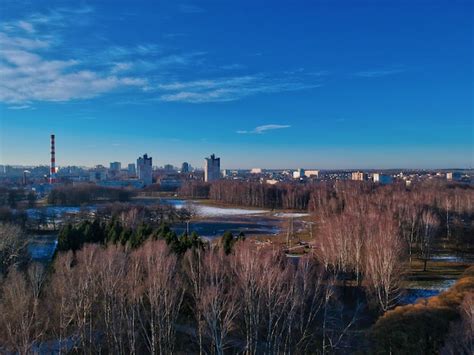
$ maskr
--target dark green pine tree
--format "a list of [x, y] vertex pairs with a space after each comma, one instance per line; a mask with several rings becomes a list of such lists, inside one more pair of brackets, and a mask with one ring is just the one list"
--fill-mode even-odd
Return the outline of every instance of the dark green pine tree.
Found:
[[58, 243], [57, 248], [59, 251], [63, 251], [70, 250], [71, 246], [70, 239], [72, 235], [72, 230], [73, 228], [71, 224], [69, 223], [60, 230], [58, 237]]
[[235, 241], [232, 232], [228, 231], [226, 231], [223, 236], [222, 239], [222, 243], [225, 254], [228, 255], [232, 252], [232, 248]]
[[119, 221], [117, 220], [112, 220], [114, 221], [110, 221], [111, 225], [108, 230], [107, 235], [107, 241], [112, 243], [114, 244], [118, 242], [120, 238], [123, 229]]

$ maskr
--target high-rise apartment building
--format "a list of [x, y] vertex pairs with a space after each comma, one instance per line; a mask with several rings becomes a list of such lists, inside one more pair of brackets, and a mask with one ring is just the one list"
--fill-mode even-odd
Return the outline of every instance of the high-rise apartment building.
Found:
[[188, 173], [190, 172], [190, 168], [189, 163], [185, 162], [183, 162], [182, 165], [181, 169], [181, 173]]
[[221, 176], [220, 171], [220, 158], [216, 158], [214, 154], [212, 154], [209, 158], [205, 158], [205, 170], [204, 168], [205, 181], [208, 182], [214, 181], [220, 179]]
[[147, 186], [152, 184], [152, 157], [148, 157], [148, 155], [144, 153], [143, 157], [139, 157], [137, 160], [137, 174], [139, 179], [143, 181], [144, 185]]

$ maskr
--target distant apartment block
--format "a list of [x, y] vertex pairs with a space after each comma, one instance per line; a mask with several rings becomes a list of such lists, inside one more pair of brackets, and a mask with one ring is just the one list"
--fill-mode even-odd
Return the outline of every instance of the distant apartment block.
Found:
[[181, 167], [181, 171], [179, 172], [184, 173], [189, 173], [190, 171], [190, 166], [188, 162], [183, 162]]
[[121, 163], [119, 162], [112, 162], [111, 161], [109, 170], [115, 172], [119, 172], [121, 169]]
[[278, 183], [279, 181], [275, 179], [269, 179], [265, 181], [267, 182], [266, 183], [270, 185], [274, 185]]
[[263, 171], [263, 169], [259, 168], [252, 168], [250, 172], [252, 174], [261, 174]]
[[374, 173], [373, 176], [373, 181], [382, 185], [391, 184], [393, 181], [392, 177], [389, 175], [378, 173]]
[[368, 177], [368, 175], [366, 173], [358, 171], [359, 172], [352, 172], [352, 176], [351, 174], [352, 180], [357, 181], [367, 181]]
[[127, 169], [129, 177], [130, 176], [136, 176], [136, 165], [134, 163], [130, 163], [129, 165], [128, 163], [128, 169]]
[[221, 176], [220, 171], [220, 158], [216, 158], [216, 157], [213, 153], [209, 158], [205, 158], [205, 167], [204, 171], [205, 177], [205, 181], [208, 182], [214, 181], [220, 179]]
[[139, 157], [137, 160], [137, 171], [138, 179], [143, 181], [144, 185], [147, 186], [152, 184], [152, 157], [148, 157], [148, 155], [144, 153], [143, 157]]
[[306, 170], [304, 173], [305, 176], [309, 178], [319, 178], [319, 170]]
[[293, 178], [295, 179], [299, 179], [305, 177], [305, 170], [303, 169], [297, 169], [297, 170], [293, 172]]
[[105, 167], [101, 165], [97, 165], [95, 168], [89, 171], [89, 181], [97, 183], [98, 182], [107, 180], [107, 170]]
[[460, 181], [462, 177], [461, 173], [459, 172], [447, 172], [446, 175], [446, 179], [449, 181]]

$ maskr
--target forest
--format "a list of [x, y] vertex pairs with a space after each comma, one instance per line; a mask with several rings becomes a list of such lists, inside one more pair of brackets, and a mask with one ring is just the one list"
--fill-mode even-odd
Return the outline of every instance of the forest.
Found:
[[403, 282], [416, 264], [421, 274], [432, 272], [433, 256], [441, 250], [449, 250], [460, 256], [472, 255], [474, 246], [474, 190], [470, 186], [433, 182], [422, 183], [408, 188], [401, 185], [380, 186], [342, 182], [277, 187], [224, 181], [203, 186], [209, 189], [209, 197], [227, 203], [270, 208], [268, 204], [310, 211], [304, 233], [306, 237], [305, 252], [297, 258], [288, 258], [285, 244], [267, 243], [226, 233], [224, 237], [213, 242], [202, 241], [196, 234], [178, 236], [170, 230], [168, 223], [175, 217], [185, 220], [191, 216], [123, 204], [110, 205], [95, 216], [66, 223], [60, 230], [57, 252], [51, 264], [31, 263], [25, 254], [26, 237], [23, 227], [12, 222], [0, 225], [2, 269], [0, 305], [0, 342], [3, 350], [26, 354], [53, 348], [62, 353], [167, 354], [175, 353], [248, 354], [345, 354], [349, 353], [390, 354], [440, 353], [445, 354], [471, 354], [474, 349], [474, 268], [467, 268], [453, 287], [437, 296], [406, 305], [400, 302], [404, 294]]

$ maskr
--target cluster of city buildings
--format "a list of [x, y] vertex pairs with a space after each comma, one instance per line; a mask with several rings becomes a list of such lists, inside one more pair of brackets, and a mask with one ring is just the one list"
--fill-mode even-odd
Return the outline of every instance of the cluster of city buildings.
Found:
[[445, 179], [449, 181], [470, 182], [474, 171], [425, 171], [421, 170], [405, 171], [357, 171], [339, 170], [323, 171], [312, 169], [301, 169], [292, 170], [288, 169], [274, 170], [260, 168], [246, 169], [221, 169], [221, 159], [214, 154], [204, 159], [204, 169], [194, 169], [188, 162], [183, 162], [180, 169], [169, 164], [162, 167], [153, 166], [152, 157], [145, 154], [137, 158], [136, 163], [130, 163], [124, 166], [118, 161], [110, 162], [109, 166], [98, 165], [92, 168], [70, 166], [58, 168], [56, 162], [55, 135], [51, 135], [50, 155], [51, 159], [50, 166], [20, 166], [0, 165], [0, 183], [5, 184], [27, 186], [39, 193], [49, 191], [55, 184], [64, 183], [81, 183], [88, 182], [107, 187], [140, 189], [148, 187], [154, 184], [161, 190], [177, 190], [184, 181], [193, 180], [209, 182], [221, 179], [251, 181], [258, 181], [262, 183], [273, 184], [285, 182], [293, 182], [306, 183], [314, 181], [333, 180], [371, 181], [383, 185], [390, 184], [395, 181], [403, 181], [408, 185], [415, 181], [430, 179]]

